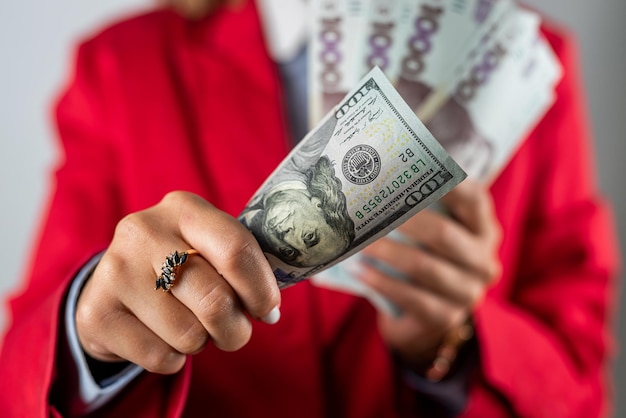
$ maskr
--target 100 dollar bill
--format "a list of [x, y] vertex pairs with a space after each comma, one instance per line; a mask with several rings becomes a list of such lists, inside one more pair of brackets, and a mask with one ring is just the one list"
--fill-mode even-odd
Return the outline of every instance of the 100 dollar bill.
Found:
[[358, 84], [283, 161], [255, 194], [239, 217], [255, 236], [268, 259], [281, 288], [309, 277], [341, 261], [392, 230], [423, 208], [440, 198], [464, 179], [467, 175], [445, 151], [402, 99], [380, 69], [374, 68]]

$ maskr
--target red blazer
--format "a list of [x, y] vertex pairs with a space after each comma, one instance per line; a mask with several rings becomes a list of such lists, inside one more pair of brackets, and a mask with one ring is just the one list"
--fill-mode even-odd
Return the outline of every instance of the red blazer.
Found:
[[[5, 338], [0, 359], [0, 410], [5, 417], [59, 416], [51, 389], [69, 384], [55, 357], [62, 303], [68, 284], [86, 260], [109, 244], [116, 223], [124, 215], [156, 204], [168, 191], [180, 189], [196, 192], [232, 215], [238, 214], [254, 191], [288, 152], [290, 142], [285, 125], [285, 110], [276, 69], [266, 51], [254, 6], [249, 5], [240, 13], [221, 11], [198, 23], [187, 22], [168, 11], [159, 11], [134, 18], [108, 28], [80, 46], [73, 78], [57, 106], [58, 131], [63, 152], [38, 246], [22, 289], [9, 303], [13, 321]], [[505, 272], [475, 313], [480, 362], [469, 388], [469, 401], [462, 417], [595, 417], [607, 411], [607, 354], [612, 346], [610, 332], [616, 259], [613, 226], [596, 188], [592, 154], [572, 45], [554, 34], [547, 34], [566, 70], [555, 104], [492, 187], [505, 237], [500, 252]], [[183, 371], [175, 376], [142, 375], [120, 396], [95, 415], [144, 417], [209, 415], [219, 417], [388, 417], [421, 415], [413, 410], [413, 396], [398, 376], [375, 326], [375, 311], [365, 300], [303, 284], [284, 290], [281, 321], [275, 327], [257, 323], [250, 344], [236, 353], [225, 353], [211, 347], [188, 360]]]

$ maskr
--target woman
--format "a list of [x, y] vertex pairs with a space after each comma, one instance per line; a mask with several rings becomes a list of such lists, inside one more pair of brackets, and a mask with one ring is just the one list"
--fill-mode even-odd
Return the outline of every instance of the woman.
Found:
[[[186, 20], [166, 9], [115, 24], [81, 45], [72, 82], [56, 107], [59, 132], [65, 152], [38, 249], [23, 293], [11, 301], [13, 321], [3, 345], [0, 379], [0, 408], [9, 416], [77, 415], [110, 416], [329, 416], [594, 417], [607, 411], [606, 365], [610, 343], [611, 296], [616, 262], [610, 217], [595, 185], [584, 112], [571, 43], [549, 30], [545, 32], [567, 73], [557, 90], [558, 100], [489, 190], [467, 180], [442, 199], [451, 217], [424, 210], [399, 229], [421, 246], [381, 238], [364, 253], [391, 266], [411, 279], [403, 283], [370, 266], [360, 278], [404, 311], [398, 318], [375, 312], [364, 300], [302, 283], [280, 292], [259, 245], [234, 217], [291, 146], [286, 127], [286, 108], [277, 67], [268, 54], [253, 2], [188, 1], [173, 2], [200, 20]], [[177, 269], [176, 285], [167, 293], [152, 290], [166, 255], [193, 248], [198, 252]], [[455, 336], [470, 319], [476, 336], [463, 346]]]

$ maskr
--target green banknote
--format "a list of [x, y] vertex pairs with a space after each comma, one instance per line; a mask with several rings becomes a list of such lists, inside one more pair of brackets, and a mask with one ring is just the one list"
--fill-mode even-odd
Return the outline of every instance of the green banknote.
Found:
[[463, 180], [467, 175], [439, 144], [400, 96], [380, 69], [375, 67], [357, 85], [300, 143], [284, 160], [253, 196], [239, 218], [256, 237], [272, 266], [280, 287], [285, 287], [316, 274], [357, 252], [368, 244], [391, 231], [417, 212], [440, 198]]

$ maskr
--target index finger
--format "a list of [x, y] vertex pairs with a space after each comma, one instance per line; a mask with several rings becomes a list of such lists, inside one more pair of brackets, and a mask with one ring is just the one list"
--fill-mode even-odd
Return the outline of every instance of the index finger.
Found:
[[166, 204], [178, 208], [178, 226], [181, 237], [201, 254], [228, 283], [235, 291], [246, 311], [255, 318], [272, 323], [277, 321], [279, 316], [280, 292], [273, 272], [254, 236], [235, 218], [219, 210], [203, 199], [190, 193], [178, 192], [166, 196]]

